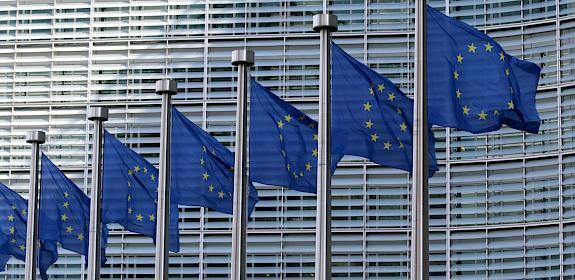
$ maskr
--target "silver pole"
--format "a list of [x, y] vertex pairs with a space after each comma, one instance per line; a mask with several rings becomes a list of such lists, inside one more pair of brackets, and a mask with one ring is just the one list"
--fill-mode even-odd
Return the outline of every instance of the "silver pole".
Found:
[[32, 144], [32, 149], [30, 171], [30, 182], [28, 206], [27, 223], [26, 254], [25, 261], [25, 280], [33, 280], [37, 279], [37, 272], [36, 270], [38, 258], [38, 225], [39, 191], [39, 164], [40, 144], [45, 143], [45, 133], [41, 131], [29, 131], [26, 136], [26, 142]]
[[254, 53], [250, 50], [245, 49], [243, 50], [233, 50], [231, 64], [238, 67], [238, 89], [236, 119], [235, 154], [234, 175], [234, 191], [233, 204], [232, 235], [231, 280], [246, 280], [246, 247], [248, 215], [249, 191], [247, 164], [247, 107], [249, 75], [249, 69], [254, 63]]
[[318, 138], [318, 164], [317, 173], [316, 240], [315, 273], [315, 279], [320, 280], [331, 280], [331, 152], [331, 142], [330, 138], [331, 128], [331, 81], [330, 77], [331, 71], [331, 32], [337, 31], [337, 16], [328, 14], [319, 14], [313, 16], [313, 30], [320, 33], [320, 65], [319, 88], [319, 115]]
[[156, 93], [162, 96], [160, 144], [160, 159], [158, 182], [157, 213], [156, 236], [155, 274], [155, 280], [168, 280], [169, 260], [169, 249], [168, 237], [170, 210], [170, 148], [171, 144], [170, 140], [171, 132], [171, 96], [177, 94], [177, 82], [174, 80], [156, 80]]
[[90, 213], [89, 236], [88, 263], [88, 280], [100, 280], [101, 253], [101, 245], [102, 217], [101, 213], [102, 187], [102, 174], [103, 122], [108, 120], [108, 109], [103, 107], [89, 107], [88, 119], [94, 121], [93, 144], [92, 169], [92, 179], [91, 200]]
[[426, 36], [425, 32], [426, 4], [426, 0], [417, 0], [416, 4], [415, 57], [415, 84], [414, 107], [413, 144], [413, 156], [412, 199], [411, 204], [412, 216], [411, 271], [411, 279], [416, 280], [425, 280], [429, 279], [429, 263], [428, 206], [428, 134], [427, 111], [426, 82], [426, 68], [425, 57], [426, 53], [425, 44]]

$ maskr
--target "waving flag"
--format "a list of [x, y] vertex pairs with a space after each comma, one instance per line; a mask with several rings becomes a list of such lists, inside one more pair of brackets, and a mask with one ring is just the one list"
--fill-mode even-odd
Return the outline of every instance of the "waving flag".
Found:
[[[333, 146], [342, 145], [346, 154], [364, 157], [385, 166], [411, 171], [413, 162], [412, 153], [413, 101], [409, 98], [396, 86], [390, 81], [353, 58], [346, 53], [333, 42], [332, 45], [332, 131], [346, 136], [333, 138]], [[429, 131], [429, 176], [433, 175], [438, 169], [435, 156], [433, 132]]]
[[[172, 194], [179, 204], [191, 206], [200, 206], [224, 213], [233, 214], [233, 199], [234, 185], [233, 178], [234, 156], [230, 151], [213, 137], [189, 120], [174, 107], [172, 111], [171, 163], [172, 173]], [[250, 181], [248, 209], [249, 216], [258, 200], [257, 191]]]
[[[104, 134], [103, 189], [102, 215], [104, 223], [117, 223], [121, 225], [127, 230], [151, 237], [155, 240], [156, 231], [157, 187], [158, 170], [141, 156], [127, 147], [106, 130]], [[169, 250], [179, 252], [178, 207], [172, 200], [170, 207], [169, 234]]]
[[0, 183], [0, 264], [0, 268], [3, 270], [10, 256], [13, 256], [20, 260], [25, 261], [27, 216], [27, 201], [15, 192], [6, 186]]
[[430, 123], [442, 126], [457, 128], [474, 133], [493, 131], [498, 129], [504, 124], [516, 129], [533, 133], [538, 133], [540, 120], [536, 107], [535, 95], [541, 69], [533, 63], [521, 60], [506, 54], [502, 47], [490, 37], [461, 21], [448, 17], [428, 6], [427, 7], [427, 42], [428, 102]]

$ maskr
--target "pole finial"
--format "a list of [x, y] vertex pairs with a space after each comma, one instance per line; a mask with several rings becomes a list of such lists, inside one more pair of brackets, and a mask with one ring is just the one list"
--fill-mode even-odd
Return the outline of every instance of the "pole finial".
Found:
[[108, 108], [104, 107], [90, 107], [88, 113], [88, 119], [92, 121], [98, 120], [107, 121], [108, 119]]
[[162, 79], [164, 80], [160, 80], [156, 81], [156, 94], [160, 95], [165, 94], [169, 94], [174, 95], [178, 93], [177, 83], [175, 80], [167, 79]]
[[232, 53], [232, 57], [231, 61], [232, 65], [237, 66], [241, 64], [246, 64], [244, 65], [250, 66], [254, 65], [255, 60], [254, 57], [254, 53], [252, 50], [246, 49], [242, 49], [240, 50], [234, 50]]
[[36, 143], [41, 144], [45, 143], [45, 134], [43, 131], [37, 130], [35, 131], [28, 131], [26, 135], [26, 142], [29, 143]]
[[318, 32], [323, 29], [327, 29], [332, 32], [333, 32], [337, 31], [338, 27], [338, 20], [337, 16], [331, 14], [327, 14], [323, 13], [324, 14], [317, 14], [313, 16], [313, 30], [317, 32]]

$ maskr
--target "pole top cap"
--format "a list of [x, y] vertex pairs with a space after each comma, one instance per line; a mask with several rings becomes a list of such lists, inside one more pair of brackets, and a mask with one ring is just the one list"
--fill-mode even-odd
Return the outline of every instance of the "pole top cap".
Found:
[[327, 29], [332, 32], [337, 31], [338, 27], [338, 21], [337, 16], [331, 14], [327, 14], [323, 13], [324, 14], [317, 14], [313, 16], [313, 30], [317, 32], [321, 31], [323, 29]]
[[108, 119], [108, 108], [104, 107], [90, 107], [88, 113], [88, 119], [93, 121], [98, 120], [107, 121]]
[[36, 130], [38, 131], [28, 131], [26, 135], [26, 142], [31, 144], [36, 143], [41, 144], [45, 143], [45, 133], [42, 131]]
[[232, 51], [232, 57], [231, 61], [232, 65], [237, 66], [241, 64], [244, 64], [248, 66], [254, 65], [254, 52], [248, 49], [242, 49], [240, 50], [236, 50]]
[[177, 86], [177, 82], [174, 80], [168, 79], [164, 79], [162, 80], [157, 80], [156, 83], [156, 94], [169, 94], [173, 95], [177, 94], [177, 90], [178, 90]]

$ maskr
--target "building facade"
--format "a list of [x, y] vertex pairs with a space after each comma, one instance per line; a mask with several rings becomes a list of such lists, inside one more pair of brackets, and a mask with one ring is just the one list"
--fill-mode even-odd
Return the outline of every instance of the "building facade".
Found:
[[[154, 164], [158, 163], [160, 103], [153, 86], [157, 78], [177, 79], [180, 92], [173, 98], [178, 109], [230, 148], [234, 148], [236, 73], [230, 62], [232, 50], [246, 46], [255, 51], [256, 61], [252, 74], [259, 82], [316, 119], [319, 70], [319, 34], [312, 32], [312, 16], [326, 9], [340, 18], [339, 29], [333, 40], [353, 56], [389, 78], [407, 93], [413, 92], [414, 3], [404, 0], [96, 0], [0, 0], [0, 181], [27, 197], [30, 147], [24, 140], [26, 130], [39, 129], [46, 131], [48, 139], [42, 149], [79, 186], [89, 192], [91, 163], [91, 124], [85, 116], [89, 105], [109, 106], [111, 119], [103, 125]], [[430, 181], [430, 258], [432, 279], [575, 279], [575, 0], [430, 0], [431, 6], [473, 25], [495, 38], [508, 53], [541, 65], [542, 71], [536, 105], [542, 119], [540, 134], [532, 135], [505, 128], [493, 133], [475, 135], [451, 129], [434, 127], [440, 169]], [[333, 271], [335, 279], [409, 279], [410, 257], [410, 186], [408, 173], [376, 165], [355, 157], [346, 157], [333, 176]], [[315, 196], [276, 187], [258, 185], [260, 200], [249, 224], [248, 251], [248, 279], [314, 279]], [[231, 243], [231, 216], [195, 207], [180, 207], [181, 251], [170, 256], [170, 277], [174, 279], [228, 279]], [[151, 239], [122, 230], [114, 225], [110, 234], [106, 265], [102, 270], [102, 279], [154, 279], [154, 246]], [[76, 254], [61, 249], [59, 261], [48, 272], [59, 279], [84, 279], [83, 259]], [[23, 279], [23, 262], [12, 259], [0, 279]]]

